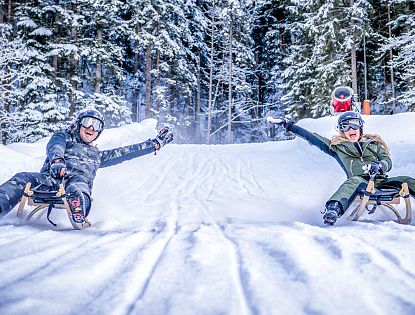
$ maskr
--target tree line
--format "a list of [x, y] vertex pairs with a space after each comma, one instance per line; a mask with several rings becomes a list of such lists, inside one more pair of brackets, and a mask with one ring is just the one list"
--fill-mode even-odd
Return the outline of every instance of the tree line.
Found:
[[266, 112], [272, 110], [292, 118], [318, 117], [330, 114], [330, 95], [335, 86], [351, 86], [360, 99], [371, 99], [373, 113], [388, 114], [415, 109], [415, 0], [302, 0], [129, 0], [58, 0], [30, 1], [4, 0], [0, 7], [0, 126], [2, 143], [35, 141], [65, 127], [80, 109], [91, 105], [103, 112], [109, 127], [155, 117], [161, 125], [169, 125], [175, 129], [177, 141], [183, 143], [216, 143], [259, 142], [278, 137], [267, 129], [263, 119]]

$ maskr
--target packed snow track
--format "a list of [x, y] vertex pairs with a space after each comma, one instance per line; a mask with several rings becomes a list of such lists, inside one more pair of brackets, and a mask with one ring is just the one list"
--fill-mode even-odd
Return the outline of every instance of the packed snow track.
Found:
[[[343, 216], [334, 227], [324, 227], [320, 212], [326, 200], [346, 177], [336, 162], [301, 139], [281, 142], [208, 146], [170, 144], [157, 153], [99, 170], [93, 189], [93, 207], [89, 217], [93, 227], [80, 231], [73, 230], [63, 212], [54, 211], [51, 218], [59, 225], [55, 228], [42, 217], [34, 219], [31, 225], [18, 225], [15, 209], [0, 221], [0, 315], [39, 314], [150, 314], [235, 314], [415, 314], [415, 227], [386, 221], [373, 223], [349, 222]], [[367, 132], [380, 134], [391, 147], [394, 168], [390, 175], [409, 175], [415, 177], [415, 113], [365, 117]], [[33, 144], [16, 144], [0, 147], [0, 181], [4, 182], [18, 171], [38, 171], [43, 161], [47, 138]], [[141, 123], [104, 131], [98, 146], [103, 149], [139, 142], [155, 135], [155, 121], [147, 120]], [[301, 121], [302, 126], [328, 137], [335, 133], [335, 116], [320, 119]], [[388, 219], [388, 213], [379, 213], [379, 220]]]

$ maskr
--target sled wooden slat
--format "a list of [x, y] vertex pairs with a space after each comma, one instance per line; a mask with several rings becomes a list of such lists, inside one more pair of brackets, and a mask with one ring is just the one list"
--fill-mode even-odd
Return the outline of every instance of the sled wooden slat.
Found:
[[[49, 207], [50, 203], [35, 202], [33, 198], [36, 194], [31, 188], [31, 184], [27, 183], [22, 197], [18, 207], [17, 214], [20, 220], [21, 224], [28, 224], [34, 215], [44, 209]], [[78, 230], [87, 228], [91, 226], [91, 224], [86, 218], [84, 223], [80, 224], [73, 221], [71, 212], [65, 196], [65, 190], [62, 184], [60, 184], [59, 189], [54, 196], [62, 201], [62, 203], [53, 203], [53, 208], [58, 208], [65, 209], [68, 217], [70, 221], [73, 228]], [[30, 211], [26, 218], [24, 220], [24, 209], [27, 203], [28, 206], [35, 206], [36, 208]]]
[[[380, 206], [384, 206], [390, 210], [396, 216], [397, 220], [392, 221], [402, 224], [410, 224], [412, 220], [412, 210], [409, 191], [408, 184], [403, 182], [402, 188], [399, 192], [398, 196], [394, 197], [390, 200], [371, 200], [371, 198], [376, 191], [374, 187], [374, 181], [370, 180], [366, 188], [364, 196], [357, 196], [354, 202], [359, 204], [351, 213], [348, 218], [348, 220], [357, 221], [363, 214], [368, 205], [372, 205], [375, 207]], [[393, 206], [399, 204], [402, 197], [405, 202], [405, 209], [406, 211], [403, 219], [399, 211]], [[373, 221], [367, 220], [362, 220], [365, 222], [371, 222]], [[382, 193], [381, 188], [378, 192]]]

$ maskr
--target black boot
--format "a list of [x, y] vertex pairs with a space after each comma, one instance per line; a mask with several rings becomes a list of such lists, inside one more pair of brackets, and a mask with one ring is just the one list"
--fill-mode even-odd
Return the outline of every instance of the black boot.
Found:
[[337, 201], [330, 201], [326, 204], [326, 208], [323, 216], [324, 224], [331, 225], [333, 225], [337, 220], [343, 213], [342, 205]]

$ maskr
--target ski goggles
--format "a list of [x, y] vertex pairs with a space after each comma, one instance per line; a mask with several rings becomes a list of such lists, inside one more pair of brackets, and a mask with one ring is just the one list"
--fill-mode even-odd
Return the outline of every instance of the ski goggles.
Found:
[[339, 129], [343, 131], [344, 132], [348, 132], [350, 129], [357, 130], [361, 127], [361, 124], [349, 123], [345, 124], [343, 124], [339, 126]]
[[82, 118], [81, 122], [80, 122], [82, 126], [86, 128], [90, 128], [92, 126], [94, 131], [98, 132], [102, 132], [104, 127], [104, 125], [102, 121], [93, 117], [85, 117], [83, 118]]

